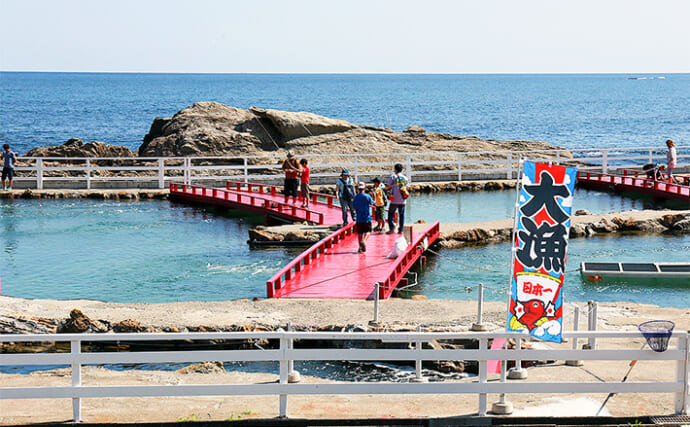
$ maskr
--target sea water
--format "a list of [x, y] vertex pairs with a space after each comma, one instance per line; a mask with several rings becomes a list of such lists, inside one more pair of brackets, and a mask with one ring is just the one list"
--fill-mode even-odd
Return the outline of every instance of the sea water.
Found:
[[[271, 248], [251, 249], [247, 243], [249, 229], [264, 219], [259, 216], [249, 216], [237, 211], [221, 212], [164, 201], [101, 201], [85, 199], [48, 200], [0, 199], [0, 281], [0, 294], [25, 298], [92, 299], [115, 302], [218, 301], [266, 296], [266, 281], [301, 252], [302, 248]], [[678, 307], [690, 306], [687, 284], [674, 282], [669, 285], [652, 286], [636, 283], [588, 283], [575, 271], [581, 261], [686, 261], [690, 248], [690, 236], [618, 236], [571, 239], [565, 290], [567, 301], [631, 301]], [[400, 296], [422, 293], [430, 298], [476, 299], [478, 282], [487, 286], [486, 296], [488, 300], [505, 301], [510, 264], [510, 250], [507, 242], [442, 251], [428, 256], [427, 268], [418, 275], [418, 286]], [[511, 218], [514, 191], [449, 193], [416, 196], [409, 199], [410, 222], [421, 218], [453, 222], [468, 222]], [[574, 209], [584, 208], [596, 213], [643, 208], [645, 202], [610, 194], [578, 190], [574, 200]]]
[[540, 140], [568, 148], [659, 147], [664, 152], [664, 142], [668, 137], [685, 146], [689, 140], [690, 74], [661, 74], [639, 75], [617, 74], [493, 75], [253, 74], [34, 73], [0, 72], [0, 138], [21, 154], [36, 146], [59, 145], [71, 138], [121, 145], [137, 150], [155, 117], [168, 117], [196, 102], [213, 101], [240, 108], [258, 107], [294, 111], [306, 111], [359, 124], [389, 127], [399, 132], [412, 125], [419, 125], [431, 132], [496, 139]]

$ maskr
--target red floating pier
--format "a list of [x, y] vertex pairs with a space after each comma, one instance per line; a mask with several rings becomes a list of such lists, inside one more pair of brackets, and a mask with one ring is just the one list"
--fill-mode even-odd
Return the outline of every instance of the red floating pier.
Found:
[[[367, 252], [359, 253], [358, 237], [353, 223], [348, 224], [306, 250], [267, 281], [267, 296], [279, 298], [331, 298], [374, 299], [377, 282], [379, 286], [379, 298], [387, 299], [398, 285], [408, 283], [404, 276], [416, 262], [424, 262], [423, 251], [440, 237], [438, 220], [419, 233], [412, 232], [412, 238], [404, 252], [395, 258], [387, 258], [400, 234], [372, 233], [367, 242]], [[342, 220], [341, 208], [334, 203], [334, 195], [312, 193], [309, 209], [283, 203], [282, 187], [268, 185], [228, 181], [225, 189], [221, 189], [173, 183], [170, 187], [170, 199], [225, 207], [274, 216], [292, 221], [306, 221], [318, 224], [340, 224]]]
[[284, 196], [278, 193], [283, 188], [267, 185], [228, 181], [224, 189], [174, 183], [170, 184], [170, 196], [172, 200], [184, 201], [242, 210], [255, 213], [268, 215], [290, 221], [305, 221], [317, 224], [339, 224], [342, 220], [341, 208], [333, 203], [334, 196], [317, 193], [313, 193], [310, 208], [304, 208], [294, 205], [284, 203]]
[[690, 177], [677, 177], [682, 180], [682, 183], [673, 183], [668, 181], [648, 179], [646, 175], [639, 176], [645, 172], [629, 170], [625, 170], [623, 175], [616, 175], [592, 172], [578, 171], [577, 176], [578, 184], [584, 187], [588, 188], [621, 191], [648, 195], [654, 198], [680, 201], [690, 204]]
[[379, 298], [388, 298], [400, 283], [406, 283], [404, 276], [417, 261], [421, 261], [424, 250], [439, 237], [439, 222], [436, 221], [420, 233], [414, 233], [412, 239], [405, 251], [395, 259], [385, 258], [391, 252], [395, 241], [401, 234], [382, 234], [373, 233], [367, 241], [367, 250], [363, 253], [358, 253], [358, 237], [355, 231], [354, 223], [349, 224], [314, 245], [292, 261], [267, 281], [267, 296], [281, 298], [331, 298], [374, 299], [376, 284], [379, 283]]

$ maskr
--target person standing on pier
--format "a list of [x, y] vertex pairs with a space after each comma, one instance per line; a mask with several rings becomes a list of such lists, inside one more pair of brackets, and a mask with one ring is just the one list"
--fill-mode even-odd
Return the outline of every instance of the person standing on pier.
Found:
[[398, 234], [403, 232], [405, 209], [406, 199], [408, 198], [409, 194], [407, 187], [407, 179], [402, 173], [403, 169], [403, 165], [398, 163], [394, 167], [394, 174], [389, 178], [387, 188], [392, 193], [392, 199], [389, 206], [388, 215], [389, 234], [395, 233], [395, 213], [398, 212]]
[[[2, 184], [4, 190], [12, 190], [15, 162], [17, 157], [15, 153], [10, 150], [9, 144], [3, 144], [3, 151], [0, 155], [0, 159], [4, 161], [3, 165], [2, 174]], [[6, 185], [8, 180], [10, 185]]]
[[383, 232], [385, 224], [385, 211], [386, 199], [383, 187], [379, 178], [375, 177], [372, 182], [374, 183], [374, 187], [373, 191], [375, 208], [375, 219], [377, 224], [375, 229], [372, 231], [377, 232]]
[[354, 192], [354, 182], [350, 176], [348, 169], [342, 169], [341, 175], [336, 184], [336, 193], [342, 210], [343, 226], [348, 225], [348, 211], [349, 211], [353, 220], [356, 220], [356, 213], [353, 206]]
[[667, 170], [668, 178], [670, 182], [675, 182], [675, 179], [673, 177], [673, 170], [675, 167], [677, 161], [677, 157], [676, 150], [674, 143], [671, 139], [667, 139], [666, 144], [668, 149], [667, 154]]
[[301, 207], [305, 208], [309, 208], [310, 196], [310, 189], [309, 185], [310, 177], [310, 170], [307, 159], [300, 159], [300, 165], [302, 170], [300, 176], [300, 188], [302, 203]]
[[301, 170], [300, 166], [292, 151], [287, 152], [287, 158], [282, 165], [282, 169], [285, 173], [284, 188], [284, 203], [288, 203], [290, 197], [294, 197], [294, 204], [296, 204], [298, 200], [298, 195], [299, 177]]
[[358, 193], [354, 198], [352, 204], [356, 212], [356, 230], [358, 234], [359, 242], [359, 253], [366, 252], [366, 241], [369, 237], [372, 230], [371, 223], [371, 206], [374, 206], [374, 201], [369, 195], [365, 193], [366, 187], [365, 182], [360, 182], [357, 187]]

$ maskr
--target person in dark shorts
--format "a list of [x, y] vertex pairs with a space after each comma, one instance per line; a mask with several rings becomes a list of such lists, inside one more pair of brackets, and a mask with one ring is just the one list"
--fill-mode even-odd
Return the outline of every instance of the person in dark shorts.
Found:
[[[9, 144], [3, 144], [3, 152], [0, 153], [0, 157], [3, 161], [2, 177], [1, 177], [4, 190], [12, 190], [15, 162], [17, 157], [15, 153], [10, 150]], [[7, 181], [9, 181], [9, 185], [7, 185]]]
[[371, 224], [371, 208], [374, 204], [374, 200], [369, 195], [365, 193], [366, 187], [365, 182], [360, 182], [357, 187], [358, 193], [354, 198], [352, 203], [356, 213], [356, 229], [359, 239], [359, 248], [358, 252], [362, 253], [366, 251], [366, 241], [370, 235], [372, 229]]
[[301, 170], [300, 166], [292, 151], [287, 152], [287, 158], [282, 165], [282, 169], [285, 173], [284, 188], [284, 201], [287, 205], [290, 197], [294, 197], [294, 202], [296, 205], [298, 198], [299, 177]]
[[373, 196], [375, 208], [375, 219], [377, 224], [373, 231], [376, 232], [383, 232], [385, 225], [385, 219], [386, 197], [384, 188], [379, 178], [377, 177], [372, 180], [374, 184], [373, 192]]
[[310, 189], [309, 185], [310, 175], [310, 170], [307, 159], [300, 159], [301, 170], [302, 169], [300, 176], [300, 187], [302, 204], [301, 207], [305, 208], [309, 208], [310, 196]]

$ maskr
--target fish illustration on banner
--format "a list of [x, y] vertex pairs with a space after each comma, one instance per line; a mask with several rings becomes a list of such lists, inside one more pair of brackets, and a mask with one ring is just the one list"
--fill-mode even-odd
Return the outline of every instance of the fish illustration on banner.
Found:
[[561, 342], [563, 289], [571, 212], [576, 172], [576, 168], [551, 165], [525, 161], [523, 166], [522, 183], [520, 187], [514, 245], [515, 251], [512, 274], [507, 331], [527, 332], [534, 337], [549, 341]]

